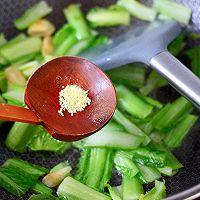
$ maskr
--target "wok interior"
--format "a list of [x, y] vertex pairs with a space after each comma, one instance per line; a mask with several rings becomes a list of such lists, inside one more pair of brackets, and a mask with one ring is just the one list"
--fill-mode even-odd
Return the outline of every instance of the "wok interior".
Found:
[[[166, 177], [164, 178], [166, 182], [168, 196], [179, 193], [196, 185], [200, 182], [200, 136], [199, 132], [200, 126], [200, 122], [198, 122], [193, 128], [190, 132], [180, 148], [176, 149], [174, 152], [177, 157], [182, 163], [185, 166], [176, 175], [171, 178]], [[33, 163], [42, 165], [47, 167], [51, 167], [60, 162], [67, 159], [74, 167], [77, 162], [79, 155], [79, 153], [77, 149], [67, 151], [64, 155], [59, 154], [36, 152], [25, 153], [21, 154], [13, 152], [8, 151], [3, 145], [3, 141], [4, 137], [8, 131], [8, 127], [0, 127], [1, 136], [0, 157], [0, 165], [9, 158], [12, 157], [17, 157], [29, 161]], [[24, 1], [8, 0], [0, 0], [0, 23], [1, 31], [5, 33], [9, 37], [13, 37], [17, 32], [13, 25], [13, 19], [21, 15], [21, 13], [34, 3], [39, 1], [35, 0]], [[76, 0], [75, 1], [69, 0], [58, 0], [60, 1], [52, 0], [46, 0], [50, 5], [54, 7], [54, 11], [48, 18], [59, 28], [65, 21], [62, 10], [67, 4], [80, 2], [82, 5], [83, 10], [86, 11], [91, 7], [98, 6], [108, 6], [116, 1], [110, 0], [105, 1], [101, 0], [97, 1], [90, 0], [92, 1]], [[175, 99], [178, 95], [176, 91], [169, 86], [168, 87], [162, 88], [154, 93], [153, 95], [163, 102], [167, 102]], [[115, 28], [109, 28], [104, 30], [102, 29], [99, 31], [110, 36], [119, 35], [121, 32], [126, 30], [126, 27], [119, 27]], [[1, 189], [0, 190], [0, 200], [7, 199], [11, 200], [16, 198]], [[134, 20], [132, 23], [137, 26], [144, 23]], [[28, 194], [22, 197], [17, 199], [27, 199]], [[112, 182], [116, 183], [119, 181], [115, 177]], [[150, 1], [142, 1], [148, 3]]]

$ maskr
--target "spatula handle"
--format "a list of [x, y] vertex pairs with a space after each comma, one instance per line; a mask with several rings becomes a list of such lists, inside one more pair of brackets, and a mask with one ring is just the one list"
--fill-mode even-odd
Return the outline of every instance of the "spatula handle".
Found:
[[34, 124], [41, 124], [41, 122], [38, 118], [34, 113], [34, 112], [29, 109], [24, 108], [16, 106], [14, 106], [6, 104], [0, 104], [0, 118], [1, 120], [14, 121], [27, 123]]
[[184, 96], [193, 103], [196, 107], [200, 109], [200, 79], [195, 75], [185, 66], [177, 59], [172, 55], [168, 52], [167, 51], [160, 53], [155, 56], [150, 60], [150, 64], [152, 67], [154, 69], [169, 81], [170, 84], [176, 89]]

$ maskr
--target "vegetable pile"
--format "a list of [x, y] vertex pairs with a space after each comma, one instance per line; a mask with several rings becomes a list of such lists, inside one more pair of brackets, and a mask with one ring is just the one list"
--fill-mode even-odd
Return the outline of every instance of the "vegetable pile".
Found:
[[[184, 98], [179, 96], [175, 101], [164, 104], [153, 98], [154, 91], [161, 87], [166, 86], [167, 82], [154, 71], [149, 72], [140, 64], [136, 63], [120, 67], [106, 72], [115, 85], [118, 99], [116, 111], [111, 122], [101, 130], [88, 138], [73, 143], [57, 141], [51, 137], [43, 127], [16, 122], [12, 126], [5, 141], [6, 147], [10, 150], [18, 152], [33, 151], [49, 151], [61, 153], [72, 147], [80, 149], [81, 155], [77, 167], [76, 173], [71, 173], [72, 168], [67, 161], [58, 164], [50, 170], [15, 158], [8, 159], [0, 168], [0, 186], [15, 196], [21, 196], [30, 190], [34, 193], [28, 200], [54, 200], [59, 199], [96, 200], [159, 200], [166, 197], [166, 190], [164, 176], [173, 176], [183, 166], [171, 152], [175, 148], [179, 147], [187, 134], [198, 119], [192, 112], [194, 107]], [[168, 20], [173, 19], [185, 25], [189, 23], [192, 9], [169, 0], [154, 0], [153, 7], [148, 7], [135, 0], [119, 0], [116, 4], [106, 8], [92, 8], [85, 17], [79, 4], [72, 4], [62, 10], [67, 21], [63, 26], [56, 30], [54, 24], [44, 18], [54, 10], [45, 1], [41, 1], [25, 11], [23, 15], [14, 21], [15, 27], [21, 32], [13, 38], [7, 41], [4, 34], [0, 33], [0, 102], [24, 107], [24, 89], [27, 79], [40, 65], [57, 56], [68, 55], [78, 55], [88, 49], [93, 48], [108, 42], [110, 38], [97, 32], [96, 27], [125, 26], [130, 25], [131, 16], [147, 21], [152, 21], [157, 18]], [[176, 56], [181, 54], [191, 59], [191, 65], [193, 72], [200, 76], [200, 64], [199, 60], [200, 46], [187, 50], [184, 43], [188, 38], [193, 39], [200, 36], [193, 34], [187, 35], [183, 33], [170, 44], [169, 51]], [[122, 177], [121, 185], [113, 186], [110, 182], [114, 168]], [[145, 191], [143, 186], [155, 181], [155, 186], [149, 191]], [[8, 122], [1, 121], [1, 126]]]

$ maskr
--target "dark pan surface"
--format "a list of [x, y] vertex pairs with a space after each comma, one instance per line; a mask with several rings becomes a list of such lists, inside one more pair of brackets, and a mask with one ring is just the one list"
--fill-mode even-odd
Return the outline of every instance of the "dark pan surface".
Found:
[[[174, 151], [174, 152], [177, 157], [183, 164], [186, 168], [181, 169], [179, 173], [172, 178], [165, 177], [167, 188], [167, 192], [169, 196], [180, 193], [185, 190], [188, 190], [186, 196], [193, 194], [199, 190], [200, 193], [200, 184], [195, 191], [187, 189], [194, 187], [200, 182], [200, 122], [198, 122], [185, 140], [180, 148]], [[7, 132], [8, 132], [9, 126], [7, 127], [0, 127], [1, 138], [0, 145], [0, 165], [9, 158], [16, 157], [20, 158], [24, 160], [50, 168], [61, 161], [68, 159], [70, 163], [74, 166], [74, 171], [79, 155], [78, 149], [70, 149], [65, 153], [60, 155], [51, 153], [37, 152], [31, 152], [22, 154], [8, 151], [4, 146], [3, 141]], [[35, 2], [39, 2], [36, 0], [0, 0], [0, 32], [4, 32], [8, 37], [14, 36], [17, 32], [13, 26], [13, 19], [21, 15], [22, 12]], [[62, 12], [63, 7], [71, 3], [78, 2], [82, 4], [84, 11], [87, 11], [90, 7], [97, 6], [106, 6], [110, 4], [116, 2], [111, 0], [107, 1], [99, 0], [98, 1], [90, 0], [75, 1], [71, 0], [47, 0], [48, 3], [54, 7], [54, 11], [48, 18], [58, 27], [65, 22]], [[179, 95], [169, 86], [159, 90], [154, 94], [157, 98], [163, 102], [171, 101]], [[0, 200], [7, 200], [18, 199], [20, 200], [28, 198], [29, 194], [26, 195], [20, 198], [14, 197], [2, 189], [0, 189]], [[120, 34], [120, 32], [125, 30], [126, 28], [123, 27], [119, 28], [111, 28], [106, 30], [99, 30], [111, 36]], [[180, 195], [171, 199], [185, 199]], [[112, 182], [116, 184], [119, 180], [115, 177]], [[137, 25], [140, 23], [134, 19], [133, 24]]]

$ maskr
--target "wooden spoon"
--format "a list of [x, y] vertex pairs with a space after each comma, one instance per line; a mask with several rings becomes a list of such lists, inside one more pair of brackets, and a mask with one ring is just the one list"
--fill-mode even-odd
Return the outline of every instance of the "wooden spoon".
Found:
[[[56, 139], [70, 141], [78, 140], [90, 135], [103, 127], [111, 118], [115, 110], [116, 104], [116, 95], [115, 90], [110, 80], [103, 71], [89, 61], [79, 57], [67, 56], [54, 59], [48, 62], [37, 69], [29, 79], [26, 87], [25, 96], [25, 102], [29, 109], [4, 104], [0, 104], [0, 119], [14, 121], [26, 122], [27, 123], [44, 125], [50, 134]], [[76, 113], [72, 117], [66, 110], [63, 117], [58, 112], [60, 107], [59, 102], [59, 93], [63, 86], [73, 85], [75, 84], [88, 91], [89, 97], [92, 101], [90, 105], [86, 107], [84, 111]]]

